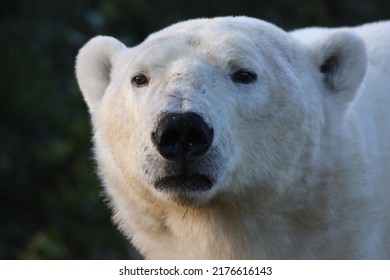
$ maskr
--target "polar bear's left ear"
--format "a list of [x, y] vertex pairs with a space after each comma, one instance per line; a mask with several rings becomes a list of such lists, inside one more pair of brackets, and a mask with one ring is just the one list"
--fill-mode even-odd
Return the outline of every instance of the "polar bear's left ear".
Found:
[[312, 44], [311, 49], [314, 61], [323, 76], [323, 82], [330, 92], [338, 95], [342, 94], [346, 101], [351, 101], [354, 97], [365, 75], [367, 64], [367, 57], [365, 45], [361, 38], [352, 32], [342, 30], [328, 33], [320, 38]]
[[98, 36], [93, 38], [81, 48], [76, 59], [76, 74], [78, 83], [91, 114], [100, 102], [110, 82], [111, 78], [110, 76], [115, 55], [121, 51], [127, 48], [127, 47], [115, 38], [106, 36]]

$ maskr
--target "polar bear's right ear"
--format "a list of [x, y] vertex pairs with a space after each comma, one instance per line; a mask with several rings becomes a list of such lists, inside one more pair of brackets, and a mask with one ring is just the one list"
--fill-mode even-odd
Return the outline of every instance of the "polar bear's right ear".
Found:
[[102, 36], [98, 36], [93, 38], [82, 47], [79, 52], [76, 59], [76, 75], [79, 86], [90, 111], [92, 113], [100, 102], [110, 82], [111, 77], [110, 77], [114, 56], [122, 50], [126, 49], [126, 46], [116, 39], [112, 37]]

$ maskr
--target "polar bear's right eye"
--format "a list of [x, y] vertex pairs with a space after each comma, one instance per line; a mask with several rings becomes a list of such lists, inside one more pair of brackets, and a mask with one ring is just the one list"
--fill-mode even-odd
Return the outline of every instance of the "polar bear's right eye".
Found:
[[257, 76], [255, 73], [245, 70], [239, 70], [232, 74], [231, 76], [232, 79], [234, 83], [248, 84], [253, 82], [257, 80]]
[[132, 82], [135, 86], [140, 87], [146, 86], [149, 82], [149, 79], [143, 74], [140, 74], [136, 75], [136, 76], [132, 78]]

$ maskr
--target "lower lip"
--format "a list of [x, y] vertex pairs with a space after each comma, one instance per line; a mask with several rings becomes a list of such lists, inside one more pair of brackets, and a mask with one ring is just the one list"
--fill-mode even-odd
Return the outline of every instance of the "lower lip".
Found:
[[172, 176], [163, 178], [157, 181], [154, 185], [156, 189], [163, 191], [173, 192], [180, 193], [187, 193], [202, 192], [207, 191], [211, 189], [213, 185], [213, 181], [209, 178], [205, 176], [201, 175], [196, 175], [192, 176]]

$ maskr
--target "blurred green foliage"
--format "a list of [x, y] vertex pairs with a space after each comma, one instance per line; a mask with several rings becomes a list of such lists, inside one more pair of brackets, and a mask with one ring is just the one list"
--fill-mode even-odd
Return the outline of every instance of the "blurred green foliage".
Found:
[[182, 1], [148, 0], [80, 0], [76, 1], [14, 0], [0, 3], [0, 34], [2, 49], [0, 53], [1, 68], [0, 83], [1, 90], [0, 115], [0, 259], [113, 259], [140, 258], [137, 253], [111, 223], [110, 214], [100, 194], [101, 190], [95, 171], [91, 151], [89, 117], [74, 77], [74, 60], [78, 50], [89, 38], [99, 34], [113, 35], [129, 45], [137, 44], [151, 32], [178, 21], [191, 18], [230, 15], [246, 15], [265, 19], [287, 29], [316, 25], [334, 26], [349, 25], [389, 18], [390, 14], [390, 1], [318, 0], [276, 0], [272, 1], [226, 0], [209, 1], [197, 0]]

